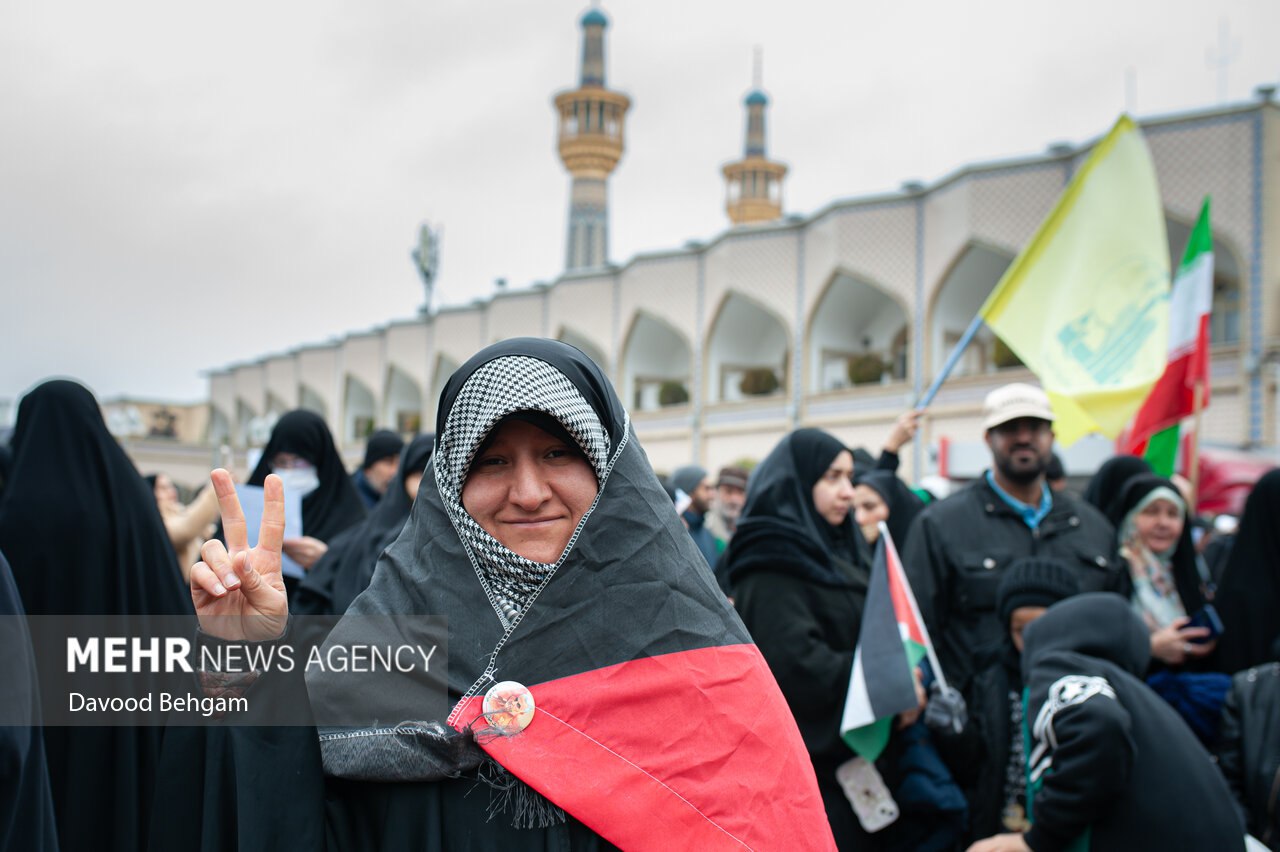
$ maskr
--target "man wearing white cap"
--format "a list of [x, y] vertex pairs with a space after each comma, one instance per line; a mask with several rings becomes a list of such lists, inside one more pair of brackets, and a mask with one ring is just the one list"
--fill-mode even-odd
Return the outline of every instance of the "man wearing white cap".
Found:
[[1100, 512], [1067, 494], [1051, 492], [1044, 475], [1052, 455], [1054, 416], [1047, 395], [1037, 387], [1016, 382], [993, 390], [984, 401], [983, 427], [994, 465], [977, 480], [945, 500], [929, 506], [913, 523], [904, 548], [903, 562], [948, 681], [963, 691], [973, 671], [975, 655], [1001, 641], [1002, 631], [995, 609], [996, 591], [1004, 570], [1018, 557], [1051, 556], [1065, 560], [1079, 580], [1081, 591], [1121, 591], [1124, 579], [1115, 550], [1113, 528]]

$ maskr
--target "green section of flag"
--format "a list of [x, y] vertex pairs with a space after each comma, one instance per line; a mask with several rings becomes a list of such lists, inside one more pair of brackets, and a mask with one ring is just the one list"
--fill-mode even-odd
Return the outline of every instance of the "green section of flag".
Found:
[[1150, 464], [1157, 475], [1167, 478], [1173, 475], [1176, 465], [1176, 461], [1179, 448], [1180, 426], [1176, 424], [1166, 429], [1152, 434], [1148, 441], [1144, 457]]
[[906, 652], [909, 667], [914, 669], [926, 655], [926, 650], [924, 646], [910, 639], [904, 639], [904, 648]]
[[893, 717], [886, 717], [864, 726], [844, 732], [842, 738], [849, 748], [870, 762], [874, 762], [884, 750], [888, 743], [892, 728]]
[[1201, 211], [1188, 239], [1179, 267], [1179, 272], [1188, 270], [1202, 254], [1212, 253], [1212, 234], [1209, 221], [1210, 211], [1210, 200], [1207, 196], [1203, 201]]
[[[875, 761], [886, 748], [891, 734], [894, 716], [879, 719], [870, 724], [846, 731], [842, 734], [843, 741], [856, 753], [871, 762]], [[927, 654], [924, 646], [912, 640], [904, 638], [903, 643], [908, 669], [914, 669]]]

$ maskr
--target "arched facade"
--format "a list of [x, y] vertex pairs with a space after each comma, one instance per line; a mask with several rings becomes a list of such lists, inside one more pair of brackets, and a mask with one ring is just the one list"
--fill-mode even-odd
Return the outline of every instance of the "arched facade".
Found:
[[[936, 375], [963, 334], [1014, 258], [1013, 254], [981, 243], [973, 242], [966, 246], [954, 262], [936, 290], [927, 325], [929, 346], [929, 376]], [[1016, 359], [995, 337], [989, 329], [982, 327], [951, 374], [957, 376], [992, 373], [1002, 368], [1018, 366]]]
[[622, 371], [620, 388], [624, 404], [636, 411], [647, 411], [688, 404], [692, 390], [692, 354], [687, 340], [670, 324], [648, 313], [639, 313], [634, 318], [627, 336], [622, 357]]
[[[711, 468], [746, 457], [761, 459], [785, 431], [809, 424], [827, 429], [849, 445], [879, 446], [895, 417], [927, 387], [1016, 255], [1030, 239], [1093, 147], [1089, 142], [1076, 149], [963, 167], [938, 181], [874, 196], [837, 200], [810, 215], [728, 230], [711, 238], [632, 258], [619, 266], [579, 270], [544, 285], [506, 290], [493, 296], [292, 353], [296, 379], [317, 391], [309, 407], [324, 412], [348, 453], [364, 439], [352, 436], [357, 413], [388, 422], [413, 396], [388, 365], [397, 365], [422, 391], [419, 409], [432, 420], [446, 379], [485, 342], [510, 336], [556, 334], [600, 363], [635, 416], [636, 436], [665, 470], [693, 460]], [[1280, 195], [1280, 170], [1265, 168], [1270, 141], [1280, 137], [1280, 107], [1262, 101], [1141, 122], [1154, 158], [1175, 263], [1205, 194], [1213, 197], [1215, 263], [1213, 395], [1204, 419], [1206, 439], [1217, 444], [1275, 445], [1280, 434], [1280, 349], [1280, 263], [1271, 214]], [[982, 398], [1006, 380], [1035, 381], [1006, 348], [984, 329], [936, 398], [919, 439], [904, 456], [904, 475], [913, 478], [939, 469], [944, 438], [953, 450], [967, 440], [979, 456]], [[290, 371], [281, 366], [265, 384], [254, 370], [283, 356], [213, 371], [209, 398], [227, 415], [232, 435], [246, 434], [253, 412], [242, 417], [236, 399], [256, 410]], [[353, 391], [349, 375], [365, 384]]]
[[821, 393], [870, 384], [886, 384], [907, 379], [909, 369], [909, 318], [903, 306], [883, 289], [850, 273], [840, 271], [833, 276], [811, 314], [806, 345], [807, 390], [811, 393]]
[[757, 301], [732, 290], [724, 297], [707, 339], [704, 384], [708, 403], [734, 402], [756, 397], [770, 396], [784, 393], [788, 384], [787, 368], [790, 350], [790, 339], [784, 321]]
[[376, 417], [377, 409], [375, 397], [371, 389], [354, 376], [348, 375], [345, 382], [343, 411], [344, 415], [342, 434], [344, 443], [353, 443], [362, 441], [377, 428]]
[[609, 360], [605, 353], [588, 338], [568, 327], [562, 327], [557, 339], [577, 348], [585, 354], [603, 370], [607, 373], [610, 372]]
[[394, 366], [389, 366], [385, 386], [383, 413], [381, 423], [407, 437], [422, 430], [422, 395], [418, 385], [406, 372]]
[[328, 420], [329, 415], [328, 408], [323, 397], [315, 390], [308, 385], [300, 384], [298, 392], [298, 408], [312, 412]]
[[459, 363], [446, 355], [441, 354], [436, 357], [435, 368], [432, 373], [432, 379], [431, 390], [429, 399], [430, 403], [427, 407], [427, 429], [432, 430], [436, 428], [435, 420], [440, 397], [449, 379], [459, 367]]

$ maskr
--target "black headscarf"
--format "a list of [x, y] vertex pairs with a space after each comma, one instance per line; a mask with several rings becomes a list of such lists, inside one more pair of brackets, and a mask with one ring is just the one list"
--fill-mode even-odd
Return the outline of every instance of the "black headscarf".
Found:
[[389, 430], [384, 429], [375, 431], [367, 440], [365, 456], [360, 469], [367, 469], [380, 460], [391, 457], [399, 457], [404, 447], [404, 442], [400, 435]]
[[900, 553], [905, 546], [907, 532], [915, 518], [924, 508], [924, 502], [892, 472], [883, 470], [876, 470], [856, 476], [856, 484], [867, 486], [876, 491], [888, 507], [889, 515], [886, 522], [896, 547]]
[[870, 552], [850, 514], [840, 526], [833, 526], [818, 513], [813, 501], [813, 487], [846, 447], [827, 432], [806, 427], [787, 434], [753, 472], [742, 515], [720, 566], [733, 585], [748, 573], [759, 568], [794, 571], [811, 580], [831, 586], [866, 589], [869, 580]]
[[[0, 506], [0, 548], [8, 558], [28, 616], [75, 614], [129, 615], [136, 626], [149, 615], [192, 613], [192, 604], [150, 488], [108, 431], [92, 393], [73, 381], [47, 381], [26, 395], [20, 404], [13, 440], [15, 464]], [[131, 850], [147, 847], [146, 828], [151, 809], [162, 730], [155, 727], [48, 727], [44, 732], [50, 779], [62, 849]], [[170, 676], [152, 676], [155, 689], [171, 688]]]
[[[1192, 616], [1204, 605], [1205, 599], [1196, 563], [1196, 555], [1191, 533], [1191, 524], [1184, 514], [1184, 522], [1181, 534], [1170, 560], [1171, 569], [1180, 600], [1187, 614]], [[1124, 484], [1117, 498], [1111, 501], [1106, 515], [1116, 531], [1118, 549], [1122, 544], [1124, 521], [1131, 511], [1149, 494], [1157, 488], [1166, 488], [1178, 494], [1178, 488], [1169, 480], [1149, 473], [1132, 476]]]
[[346, 471], [327, 425], [319, 415], [305, 410], [294, 410], [283, 415], [276, 423], [259, 461], [248, 481], [249, 485], [261, 486], [272, 469], [271, 464], [277, 453], [288, 452], [303, 458], [316, 468], [320, 486], [302, 499], [303, 534], [327, 542], [365, 517], [365, 509]]
[[95, 398], [85, 387], [72, 381], [56, 380], [41, 385], [26, 395], [20, 404], [13, 438], [14, 468], [0, 505], [0, 548], [8, 557], [28, 614], [190, 614], [191, 602], [153, 494], [128, 457], [107, 430]]
[[1280, 469], [1273, 469], [1260, 478], [1247, 499], [1234, 544], [1214, 603], [1224, 624], [1224, 633], [1219, 641], [1218, 662], [1223, 671], [1234, 672], [1277, 659], [1280, 642]]
[[[529, 688], [538, 704], [532, 724], [513, 739], [488, 736], [473, 741], [511, 774], [615, 844], [627, 848], [651, 837], [652, 824], [715, 812], [715, 822], [682, 823], [710, 846], [736, 836], [744, 846], [774, 847], [801, 826], [808, 836], [822, 837], [827, 823], [803, 742], [766, 663], [714, 582], [701, 555], [673, 511], [605, 374], [581, 352], [558, 341], [524, 338], [495, 343], [467, 361], [446, 384], [439, 407], [436, 450], [404, 530], [382, 557], [368, 589], [354, 601], [328, 642], [358, 641], [361, 622], [379, 615], [431, 613], [448, 615], [448, 672], [432, 667], [430, 677], [443, 678], [453, 710], [446, 721], [451, 733], [417, 737], [384, 727], [395, 711], [382, 709], [383, 729], [365, 729], [359, 738], [338, 734], [321, 736], [326, 771], [346, 777], [391, 781], [405, 768], [384, 762], [352, 767], [382, 738], [394, 739], [401, 754], [428, 751], [455, 768], [457, 750], [437, 744], [483, 727], [480, 699], [496, 681], [517, 680]], [[572, 438], [596, 474], [600, 490], [556, 563], [533, 563], [510, 552], [465, 515], [459, 492], [477, 448], [501, 421], [523, 410], [549, 413]], [[307, 684], [316, 711], [349, 704], [341, 675], [309, 673]], [[644, 800], [645, 821], [618, 807], [615, 794]], [[753, 775], [764, 765], [770, 770], [748, 797], [739, 795], [744, 774]], [[693, 661], [723, 659], [719, 666]]]
[[1141, 457], [1130, 455], [1118, 455], [1109, 459], [1101, 465], [1091, 478], [1083, 494], [1083, 499], [1109, 517], [1112, 513], [1112, 504], [1118, 500], [1127, 481], [1136, 475], [1153, 474], [1153, 470], [1148, 462]]
[[368, 585], [380, 555], [398, 536], [409, 516], [413, 501], [405, 491], [404, 480], [411, 474], [423, 474], [434, 447], [435, 436], [431, 433], [415, 437], [402, 451], [398, 470], [381, 499], [362, 522], [338, 535], [329, 544], [329, 549], [300, 583], [297, 595], [290, 602], [291, 611], [296, 613], [341, 615]]

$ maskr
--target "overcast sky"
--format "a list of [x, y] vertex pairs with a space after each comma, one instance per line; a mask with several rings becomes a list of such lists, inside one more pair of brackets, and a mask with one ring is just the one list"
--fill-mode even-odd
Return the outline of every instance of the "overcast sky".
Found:
[[[490, 293], [499, 276], [516, 288], [555, 278], [563, 266], [568, 180], [555, 152], [554, 92], [576, 86], [582, 0], [417, 0], [176, 3], [171, 0], [12, 0], [0, 6], [0, 342], [0, 398], [12, 398], [50, 374], [78, 376], [100, 395], [195, 400], [208, 393], [200, 372], [414, 315], [423, 293], [409, 254], [423, 219], [444, 225], [437, 303], [456, 304]], [[632, 97], [624, 157], [611, 182], [611, 259], [712, 237], [726, 227], [720, 166], [742, 153], [743, 96], [751, 86], [753, 45], [763, 46], [771, 156], [790, 164], [784, 197], [788, 213], [811, 214], [833, 200], [895, 189], [907, 179], [935, 180], [968, 163], [1042, 152], [1050, 142], [1092, 140], [1130, 105], [1140, 117], [1215, 106], [1221, 80], [1208, 55], [1219, 50], [1220, 21], [1230, 22], [1227, 100], [1250, 100], [1255, 85], [1280, 82], [1280, 3], [1275, 0], [1118, 0], [867, 3], [652, 0], [608, 0], [607, 83]]]

